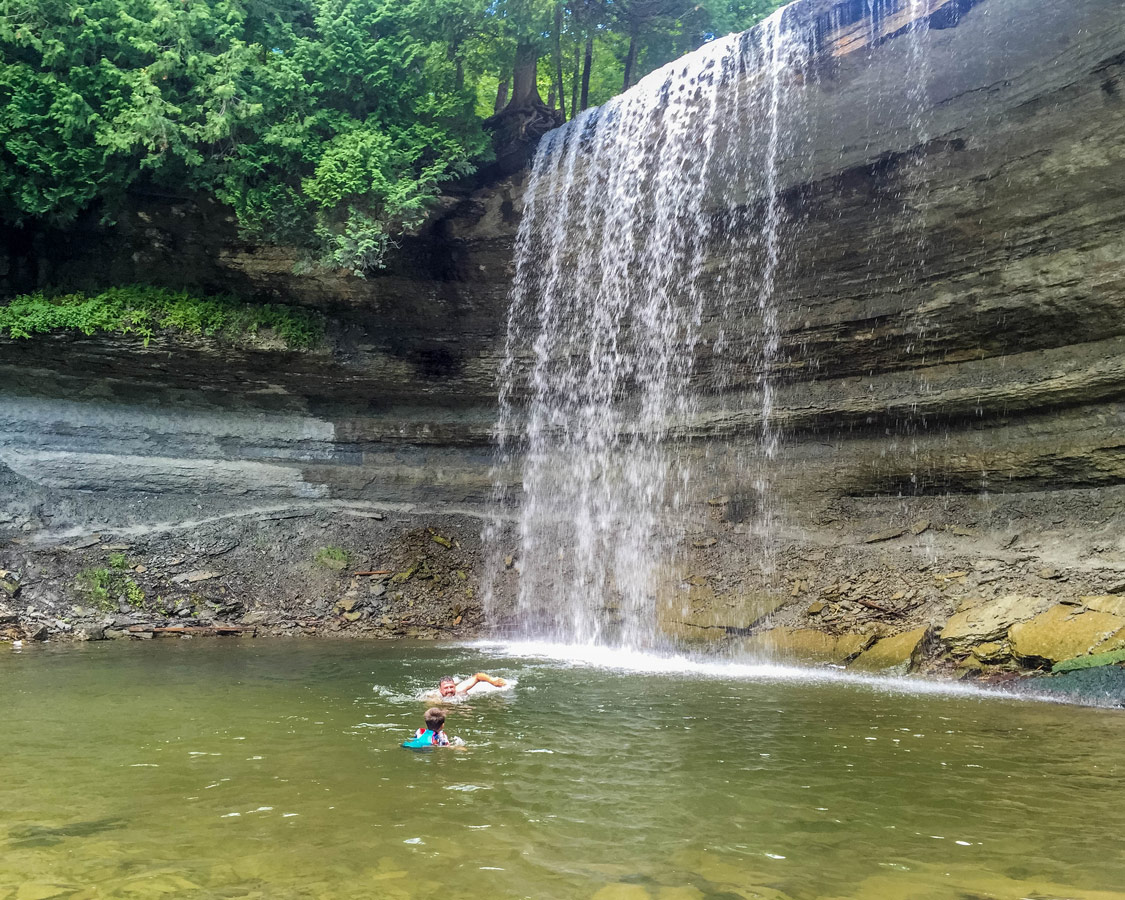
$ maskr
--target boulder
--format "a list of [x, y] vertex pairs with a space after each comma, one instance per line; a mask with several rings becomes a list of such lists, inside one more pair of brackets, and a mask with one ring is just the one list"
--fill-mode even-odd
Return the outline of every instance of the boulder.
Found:
[[1086, 609], [1118, 616], [1125, 617], [1125, 596], [1110, 594], [1106, 595], [1086, 595], [1078, 598], [1078, 603]]
[[874, 634], [849, 633], [841, 635], [833, 635], [812, 629], [797, 629], [781, 627], [754, 635], [744, 642], [743, 649], [751, 655], [804, 662], [834, 664], [845, 664], [873, 645], [876, 639]]
[[1097, 651], [1110, 651], [1125, 645], [1125, 617], [1094, 611], [1084, 611], [1073, 606], [1058, 604], [1027, 622], [1013, 625], [1008, 633], [1013, 655], [1025, 665], [1049, 665]]
[[747, 631], [781, 608], [790, 598], [778, 594], [766, 592], [724, 593], [717, 591], [705, 575], [688, 575], [671, 579], [662, 588], [657, 606], [657, 625], [664, 634], [691, 641], [707, 641], [724, 638], [731, 632]]
[[879, 640], [853, 660], [849, 668], [855, 671], [898, 675], [905, 674], [917, 665], [926, 640], [927, 634], [930, 630], [928, 626], [924, 626]]
[[979, 644], [973, 648], [972, 655], [981, 662], [987, 664], [998, 664], [1011, 658], [1011, 648], [1007, 641], [995, 641]]
[[956, 653], [968, 653], [974, 645], [1003, 638], [1012, 625], [1032, 618], [1050, 602], [1042, 598], [1011, 594], [992, 601], [962, 609], [949, 619], [941, 633], [941, 639]]
[[343, 615], [347, 616], [352, 613], [357, 613], [365, 607], [365, 601], [358, 597], [353, 591], [349, 591], [339, 600], [334, 604], [333, 611], [338, 615]]
[[20, 580], [14, 573], [7, 570], [0, 570], [0, 592], [14, 598], [19, 594], [21, 587]]

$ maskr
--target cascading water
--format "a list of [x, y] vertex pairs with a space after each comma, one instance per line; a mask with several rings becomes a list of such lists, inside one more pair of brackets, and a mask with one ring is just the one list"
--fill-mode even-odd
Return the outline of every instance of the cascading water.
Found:
[[[781, 438], [771, 418], [780, 332], [776, 287], [786, 268], [786, 230], [795, 227], [782, 200], [782, 167], [806, 141], [803, 95], [830, 20], [783, 8], [750, 32], [721, 39], [647, 77], [636, 87], [543, 138], [526, 188], [501, 378], [496, 501], [519, 510], [514, 563], [519, 569], [516, 617], [521, 637], [651, 648], [660, 643], [654, 610], [662, 587], [677, 570], [677, 551], [685, 545], [685, 511], [706, 501], [714, 486], [705, 482], [708, 453], [725, 454], [723, 470], [736, 473], [755, 510], [745, 539], [759, 542], [766, 565], [773, 522], [768, 470]], [[741, 423], [742, 433], [724, 449], [685, 453], [685, 445], [707, 419]], [[490, 531], [497, 562], [509, 553], [495, 526]], [[755, 328], [729, 328], [735, 310]], [[515, 467], [520, 467], [519, 488], [509, 487]], [[707, 255], [714, 242], [723, 243], [723, 254]]]

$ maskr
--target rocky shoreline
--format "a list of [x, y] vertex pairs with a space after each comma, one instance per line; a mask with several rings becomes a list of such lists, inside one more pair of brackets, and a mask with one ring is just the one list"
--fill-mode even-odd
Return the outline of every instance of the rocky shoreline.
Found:
[[[1075, 492], [1071, 506], [1088, 514], [1056, 525], [1059, 534], [997, 527], [999, 519], [1013, 524], [1034, 498], [985, 503], [978, 498], [913, 499], [875, 529], [885, 511], [870, 502], [850, 510], [838, 532], [790, 520], [764, 559], [760, 539], [730, 515], [723, 498], [712, 498], [682, 536], [684, 560], [668, 577], [658, 601], [659, 627], [691, 652], [822, 666], [880, 676], [906, 675], [998, 685], [1111, 706], [1125, 706], [1125, 579], [1116, 566], [1098, 561], [1111, 550], [1088, 528], [1102, 503], [1109, 518], [1099, 521], [1107, 535], [1117, 530], [1106, 492]], [[383, 509], [361, 503], [307, 503], [263, 509], [160, 528], [132, 526], [79, 534], [19, 531], [0, 547], [0, 640], [31, 642], [273, 635], [318, 638], [465, 640], [505, 631], [513, 622], [507, 610], [519, 575], [519, 558], [490, 559], [481, 542], [481, 518]], [[500, 570], [491, 616], [483, 608], [482, 584], [491, 565]], [[1087, 542], [1087, 559], [1060, 543], [1063, 532]], [[616, 611], [609, 600], [602, 613], [611, 624]]]
[[443, 520], [440, 529], [427, 524], [427, 518], [350, 505], [328, 510], [297, 506], [281, 507], [160, 529], [107, 530], [62, 538], [45, 535], [10, 542], [0, 550], [0, 640], [92, 640], [228, 634], [322, 635], [331, 637], [428, 638], [464, 638], [481, 629], [479, 586], [479, 522]]

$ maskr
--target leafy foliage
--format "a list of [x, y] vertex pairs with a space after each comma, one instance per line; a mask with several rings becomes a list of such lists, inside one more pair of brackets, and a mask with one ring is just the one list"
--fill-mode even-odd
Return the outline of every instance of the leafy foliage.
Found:
[[316, 313], [298, 308], [272, 304], [251, 304], [226, 296], [198, 297], [187, 293], [142, 286], [131, 286], [111, 289], [95, 295], [73, 294], [50, 296], [40, 293], [15, 297], [5, 306], [0, 306], [0, 335], [18, 339], [59, 330], [72, 330], [87, 335], [103, 332], [140, 335], [146, 342], [160, 330], [194, 336], [212, 336], [237, 342], [269, 329], [292, 348], [303, 349], [314, 346], [324, 335], [324, 320]]
[[343, 568], [347, 566], [351, 558], [351, 553], [343, 548], [332, 545], [318, 549], [314, 557], [315, 562], [328, 568]]
[[9, 222], [37, 218], [64, 225], [95, 204], [111, 219], [125, 191], [138, 183], [209, 190], [233, 207], [250, 237], [295, 243], [326, 264], [346, 266], [360, 273], [378, 265], [392, 235], [415, 226], [442, 182], [470, 172], [488, 145], [432, 17], [418, 19], [416, 5], [393, 0], [295, 0], [277, 5], [251, 0], [0, 0], [0, 209]]
[[232, 207], [247, 238], [302, 247], [312, 262], [362, 274], [380, 265], [395, 237], [419, 226], [445, 182], [470, 174], [491, 152], [482, 124], [518, 68], [530, 61], [544, 97], [569, 109], [603, 101], [639, 76], [723, 32], [745, 28], [780, 5], [781, 0], [0, 0], [0, 217], [14, 224], [34, 220], [65, 226], [90, 210], [111, 222], [128, 191], [140, 188], [207, 191]]
[[145, 600], [145, 594], [142, 588], [131, 578], [109, 568], [85, 569], [77, 574], [76, 581], [78, 589], [87, 595], [91, 603], [98, 609], [105, 612], [116, 612], [121, 599], [134, 608], [143, 608]]

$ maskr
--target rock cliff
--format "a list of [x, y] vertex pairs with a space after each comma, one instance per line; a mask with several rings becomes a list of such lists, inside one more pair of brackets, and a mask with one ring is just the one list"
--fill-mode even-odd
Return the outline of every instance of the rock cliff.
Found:
[[[783, 333], [772, 373], [784, 450], [769, 478], [777, 532], [773, 564], [764, 569], [746, 539], [746, 511], [766, 502], [724, 462], [759, 425], [738, 394], [752, 392], [761, 373], [749, 365], [689, 422], [689, 456], [701, 470], [698, 515], [685, 526], [694, 557], [663, 613], [671, 629], [741, 640], [767, 623], [824, 634], [863, 633], [871, 637], [826, 657], [853, 658], [878, 637], [918, 633], [907, 659], [956, 613], [1014, 595], [1030, 598], [1008, 628], [1058, 603], [1125, 589], [1125, 22], [1120, 1], [948, 0], [895, 4], [873, 21], [865, 4], [801, 0], [807, 16], [822, 18], [823, 60], [806, 92], [809, 147], [783, 165], [778, 182], [789, 236], [777, 286]], [[495, 371], [504, 352], [506, 301], [523, 188], [520, 176], [450, 200], [423, 232], [404, 240], [387, 270], [365, 280], [333, 273], [294, 276], [292, 255], [243, 243], [223, 211], [199, 200], [146, 197], [112, 230], [90, 224], [69, 235], [9, 234], [0, 267], [4, 290], [144, 281], [231, 291], [318, 307], [331, 321], [324, 347], [304, 354], [160, 337], [146, 347], [132, 339], [62, 335], [0, 343], [0, 538], [0, 567], [24, 574], [19, 602], [52, 623], [72, 616], [74, 570], [104, 565], [105, 544], [127, 544], [157, 590], [220, 604], [236, 594], [239, 612], [277, 602], [289, 627], [435, 631], [479, 625], [479, 522], [489, 494]], [[342, 545], [364, 569], [404, 573], [419, 555], [433, 558], [438, 577], [344, 576], [315, 563], [317, 548]], [[737, 208], [714, 208], [732, 227], [757, 227], [762, 199], [751, 189]], [[755, 305], [746, 303], [724, 329], [750, 342], [760, 330]], [[706, 390], [714, 369], [703, 341], [693, 375]], [[238, 576], [174, 582], [190, 566]], [[1001, 648], [980, 667], [1011, 658], [1004, 629]], [[343, 613], [332, 605], [346, 595], [364, 602]], [[910, 26], [921, 14], [929, 22], [922, 42]], [[461, 545], [446, 548], [426, 528]]]

